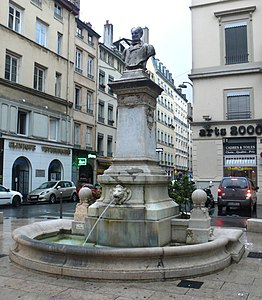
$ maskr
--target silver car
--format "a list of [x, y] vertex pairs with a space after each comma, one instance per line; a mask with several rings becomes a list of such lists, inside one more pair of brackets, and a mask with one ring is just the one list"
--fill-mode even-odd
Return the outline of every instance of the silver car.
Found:
[[67, 200], [74, 201], [74, 202], [78, 200], [78, 198], [75, 184], [71, 181], [62, 180], [58, 181], [49, 181], [45, 182], [42, 184], [36, 189], [30, 192], [27, 199], [29, 203], [44, 202], [54, 203], [58, 201], [60, 201], [60, 197], [62, 196], [62, 200]]
[[0, 205], [11, 204], [16, 207], [20, 206], [23, 200], [23, 196], [20, 192], [11, 190], [1, 185], [0, 186]]

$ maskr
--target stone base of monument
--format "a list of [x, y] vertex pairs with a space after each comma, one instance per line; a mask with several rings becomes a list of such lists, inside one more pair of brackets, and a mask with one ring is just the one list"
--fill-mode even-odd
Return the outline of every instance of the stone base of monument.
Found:
[[161, 168], [153, 161], [147, 163], [133, 160], [134, 161], [127, 160], [123, 162], [116, 160], [112, 166], [98, 179], [103, 188], [101, 198], [88, 208], [88, 217], [84, 220], [86, 221], [85, 236], [87, 237], [92, 229], [92, 233], [88, 239], [89, 242], [116, 247], [146, 247], [163, 246], [171, 243], [171, 220], [174, 216], [179, 215], [179, 208], [174, 200], [169, 198], [168, 191], [168, 178]]
[[[103, 217], [96, 226], [88, 241], [100, 245], [106, 245], [112, 247], [152, 247], [163, 246], [169, 244], [171, 240], [171, 221], [172, 217], [165, 218], [160, 220], [147, 220], [143, 217], [146, 212], [145, 208], [134, 208], [128, 210], [127, 214], [129, 218], [126, 219], [122, 218], [120, 219]], [[85, 225], [85, 232], [87, 236], [97, 220], [97, 218], [87, 217]], [[119, 209], [111, 206], [109, 214], [119, 215]], [[130, 218], [130, 217], [132, 215], [138, 219]], [[124, 209], [122, 208], [122, 213]]]

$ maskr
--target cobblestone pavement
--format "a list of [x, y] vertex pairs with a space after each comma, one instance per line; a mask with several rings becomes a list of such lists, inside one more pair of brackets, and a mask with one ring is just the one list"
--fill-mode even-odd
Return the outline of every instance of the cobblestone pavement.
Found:
[[[64, 278], [57, 276], [53, 276], [22, 268], [9, 261], [8, 255], [10, 246], [12, 242], [11, 233], [15, 228], [34, 222], [39, 221], [36, 219], [4, 219], [4, 223], [0, 225], [0, 300], [13, 300], [17, 299], [22, 300], [75, 300], [89, 299], [96, 300], [111, 300], [115, 299], [119, 300], [140, 299], [160, 300], [171, 299], [190, 299], [194, 300], [215, 299], [220, 299], [233, 300], [239, 299], [258, 300], [262, 300], [262, 259], [258, 257], [254, 258], [247, 257], [250, 252], [261, 252], [262, 258], [262, 234], [245, 232], [244, 239], [246, 250], [244, 255], [239, 263], [235, 263], [223, 270], [212, 274], [193, 278], [188, 278], [181, 280], [171, 280], [160, 282], [140, 282], [102, 281], [80, 280], [73, 278]], [[182, 283], [185, 287], [179, 287]]]

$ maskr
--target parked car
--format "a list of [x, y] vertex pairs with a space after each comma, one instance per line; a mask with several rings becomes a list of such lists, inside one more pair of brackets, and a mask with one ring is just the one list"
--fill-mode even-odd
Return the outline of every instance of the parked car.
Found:
[[250, 217], [253, 209], [255, 212], [257, 203], [257, 197], [256, 193], [258, 189], [251, 180], [245, 177], [224, 177], [221, 181], [218, 188], [218, 210], [221, 214], [223, 207], [231, 208], [246, 209]]
[[44, 202], [54, 203], [58, 201], [60, 201], [61, 193], [62, 195], [62, 200], [69, 200], [74, 201], [74, 202], [78, 200], [78, 198], [75, 184], [71, 181], [62, 180], [58, 181], [49, 181], [45, 182], [42, 184], [36, 189], [30, 192], [27, 199], [29, 203]]
[[20, 192], [12, 190], [3, 186], [4, 185], [0, 185], [0, 205], [11, 204], [15, 207], [16, 207], [20, 206], [23, 200], [23, 196]]
[[87, 188], [91, 189], [93, 198], [95, 200], [99, 198], [100, 198], [101, 194], [101, 187], [99, 185], [95, 185], [88, 183], [85, 182], [80, 180], [78, 183], [77, 188], [77, 194], [79, 194], [80, 189], [83, 187], [89, 187]]

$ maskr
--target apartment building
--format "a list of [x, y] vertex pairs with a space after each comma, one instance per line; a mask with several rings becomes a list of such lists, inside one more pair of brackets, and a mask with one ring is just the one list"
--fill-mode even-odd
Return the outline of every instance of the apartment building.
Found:
[[111, 164], [115, 149], [117, 123], [117, 98], [108, 84], [120, 78], [124, 70], [125, 66], [121, 56], [121, 54], [113, 43], [113, 25], [107, 20], [104, 29], [103, 43], [99, 44], [98, 74], [97, 97], [97, 140], [97, 175], [101, 175]]
[[147, 68], [151, 78], [155, 82], [164, 90], [157, 98], [156, 114], [157, 130], [156, 134], [157, 148], [156, 150], [159, 162], [161, 166], [172, 179], [180, 172], [185, 173], [189, 172], [189, 140], [190, 136], [189, 132], [188, 109], [188, 101], [180, 88], [179, 90], [175, 86], [172, 74], [160, 60], [153, 57], [147, 62]]
[[71, 179], [72, 167], [71, 133], [72, 126], [73, 85], [74, 63], [74, 52], [75, 18], [79, 12], [78, 6], [69, 1], [62, 0], [54, 1], [33, 0], [29, 1], [17, 0], [13, 1], [2, 0], [0, 14], [0, 34], [1, 38], [0, 53], [0, 182], [10, 188], [18, 190], [25, 196], [33, 189], [45, 180], [64, 179]]
[[75, 45], [74, 76], [73, 80], [74, 90], [73, 119], [73, 139], [72, 162], [72, 179], [76, 184], [80, 180], [92, 183], [96, 183], [97, 168], [96, 167], [96, 129], [97, 99], [98, 58], [99, 41], [100, 35], [93, 30], [91, 24], [83, 22], [80, 19], [76, 18], [75, 22]]
[[[193, 82], [194, 86], [193, 141], [193, 167], [194, 179], [203, 184], [212, 180], [215, 184], [219, 182], [222, 176], [233, 175], [246, 176], [253, 180], [256, 186], [262, 186], [262, 104], [261, 99], [262, 93], [261, 76], [262, 58], [262, 38], [260, 32], [262, 16], [262, 4], [260, 0], [192, 0], [191, 9], [192, 13], [193, 43], [193, 64], [190, 78]], [[259, 195], [261, 202], [261, 191]]]

